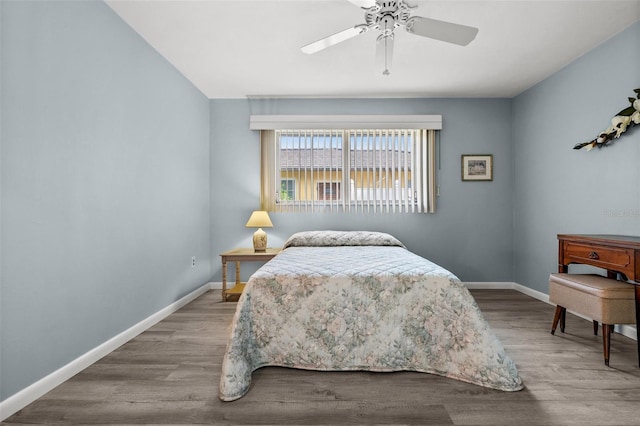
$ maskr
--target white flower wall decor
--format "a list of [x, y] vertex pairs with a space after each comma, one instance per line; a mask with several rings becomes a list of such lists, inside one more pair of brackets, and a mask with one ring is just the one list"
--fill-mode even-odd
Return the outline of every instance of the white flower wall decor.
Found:
[[636, 98], [629, 97], [628, 99], [632, 105], [626, 108], [621, 111], [612, 119], [611, 126], [601, 133], [594, 139], [588, 142], [580, 143], [573, 147], [577, 150], [586, 147], [587, 152], [595, 147], [601, 148], [611, 142], [614, 138], [618, 138], [630, 128], [640, 124], [640, 88], [634, 89], [636, 94]]

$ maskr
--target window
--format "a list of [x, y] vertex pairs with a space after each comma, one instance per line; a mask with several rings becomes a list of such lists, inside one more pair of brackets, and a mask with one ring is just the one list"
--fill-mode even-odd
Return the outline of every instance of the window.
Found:
[[296, 179], [281, 179], [280, 194], [280, 200], [285, 201], [291, 201], [296, 199]]
[[[441, 116], [418, 116], [430, 129], [415, 128], [418, 121], [407, 123], [413, 128], [401, 129], [353, 129], [343, 128], [347, 121], [364, 118], [370, 120], [375, 116], [319, 116], [329, 118], [341, 128], [328, 130], [302, 129], [297, 116], [283, 116], [284, 120], [278, 116], [252, 116], [253, 129], [261, 129], [261, 208], [268, 211], [295, 212], [318, 212], [323, 211], [342, 212], [435, 212], [435, 130], [441, 127]], [[292, 124], [292, 130], [272, 130], [278, 124]], [[380, 116], [387, 118], [412, 118], [412, 116]], [[379, 122], [368, 121], [374, 127]], [[424, 121], [435, 117], [437, 121]], [[316, 120], [316, 116], [305, 116]]]
[[[433, 130], [277, 130], [263, 132], [263, 171], [262, 208], [268, 211], [335, 211], [398, 212], [433, 212], [435, 177], [433, 165], [435, 151]], [[271, 183], [278, 182], [277, 190]]]
[[318, 182], [317, 185], [318, 198], [317, 199], [322, 201], [327, 200], [341, 200], [340, 191], [340, 182]]

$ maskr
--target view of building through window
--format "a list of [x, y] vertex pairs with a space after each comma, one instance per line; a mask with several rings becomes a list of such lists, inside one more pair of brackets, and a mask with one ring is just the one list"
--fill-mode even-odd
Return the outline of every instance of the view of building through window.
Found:
[[[415, 198], [411, 186], [412, 153], [413, 135], [408, 132], [380, 133], [334, 132], [329, 131], [325, 133], [317, 132], [279, 132], [280, 152], [281, 202], [292, 201], [311, 201], [340, 200], [347, 195], [350, 202], [381, 200], [400, 201]], [[342, 193], [341, 187], [344, 178], [348, 178], [350, 192]]]
[[268, 162], [274, 176], [272, 182], [278, 187], [271, 208], [275, 210], [290, 211], [348, 210], [377, 211], [423, 211], [425, 191], [434, 184], [427, 179], [428, 168], [426, 142], [427, 130], [277, 130], [273, 132], [274, 144], [273, 154]]

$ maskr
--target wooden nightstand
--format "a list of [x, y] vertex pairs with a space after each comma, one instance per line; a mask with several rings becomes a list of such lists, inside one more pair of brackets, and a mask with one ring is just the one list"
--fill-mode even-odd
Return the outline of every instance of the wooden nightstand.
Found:
[[[240, 275], [240, 262], [245, 261], [254, 261], [267, 262], [277, 255], [282, 250], [279, 248], [267, 248], [265, 252], [255, 252], [253, 248], [238, 248], [220, 254], [222, 263], [222, 270], [223, 274], [222, 281], [222, 300], [226, 302], [229, 295], [241, 295], [246, 284], [241, 282]], [[235, 280], [235, 284], [231, 289], [227, 290], [227, 261], [236, 261], [235, 268], [236, 275]]]

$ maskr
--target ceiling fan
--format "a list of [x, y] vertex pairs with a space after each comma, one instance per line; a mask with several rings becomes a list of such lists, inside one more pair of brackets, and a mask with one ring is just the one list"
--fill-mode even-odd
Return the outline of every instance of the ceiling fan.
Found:
[[347, 0], [364, 10], [365, 22], [301, 47], [302, 52], [312, 54], [339, 43], [364, 33], [372, 29], [380, 30], [380, 34], [377, 38], [377, 61], [384, 65], [383, 75], [389, 75], [393, 53], [394, 37], [394, 30], [401, 26], [405, 27], [406, 31], [413, 34], [438, 40], [463, 46], [468, 45], [477, 35], [478, 29], [473, 27], [417, 16], [411, 16], [411, 10], [417, 8], [408, 4], [403, 0]]

